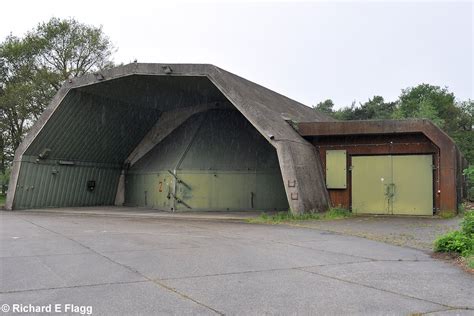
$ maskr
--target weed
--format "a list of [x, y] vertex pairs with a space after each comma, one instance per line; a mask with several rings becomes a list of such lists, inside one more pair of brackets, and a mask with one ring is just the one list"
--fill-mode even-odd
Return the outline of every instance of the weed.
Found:
[[435, 240], [434, 247], [435, 252], [451, 252], [459, 254], [464, 257], [472, 256], [474, 252], [474, 211], [466, 212], [465, 211], [463, 220], [461, 223], [461, 230], [453, 231], [443, 235], [439, 237]]
[[298, 221], [321, 220], [332, 220], [344, 218], [349, 217], [352, 215], [348, 210], [340, 208], [333, 208], [328, 211], [324, 213], [307, 213], [296, 215], [292, 214], [290, 211], [286, 212], [280, 212], [272, 216], [265, 213], [256, 218], [249, 219], [248, 221], [252, 223], [261, 223], [276, 224], [288, 222]]
[[457, 215], [455, 211], [443, 211], [439, 213], [439, 216], [443, 219], [448, 219], [453, 218]]
[[464, 216], [462, 223], [461, 222], [462, 232], [466, 235], [474, 235], [474, 211], [470, 211], [465, 213]]
[[323, 215], [325, 215], [325, 219], [337, 219], [349, 217], [353, 214], [346, 209], [342, 208], [331, 208], [328, 212]]
[[435, 240], [435, 245], [434, 250], [437, 252], [452, 252], [460, 254], [464, 256], [468, 254], [472, 251], [473, 247], [473, 240], [466, 235], [461, 231], [453, 231], [441, 236]]

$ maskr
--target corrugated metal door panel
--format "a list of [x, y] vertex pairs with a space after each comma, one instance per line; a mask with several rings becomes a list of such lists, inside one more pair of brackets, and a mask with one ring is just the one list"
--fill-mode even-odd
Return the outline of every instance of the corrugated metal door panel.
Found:
[[49, 155], [50, 159], [71, 159], [77, 161], [104, 162], [122, 163], [123, 161], [158, 119], [161, 113], [155, 109], [142, 107], [138, 104], [131, 104], [87, 94], [72, 89], [66, 96], [40, 133], [26, 151], [26, 155], [36, 156], [46, 148], [52, 149]]
[[353, 213], [364, 214], [389, 214], [389, 201], [386, 195], [389, 186], [392, 181], [391, 172], [391, 160], [389, 156], [360, 156], [358, 157], [352, 157], [352, 209]]
[[[49, 207], [81, 206], [102, 205], [109, 205], [113, 204], [114, 199], [120, 173], [120, 169], [100, 167], [75, 165], [73, 166], [66, 166], [50, 164], [40, 164], [24, 161], [22, 165], [18, 182], [17, 193], [14, 203], [14, 207], [19, 209]], [[87, 180], [96, 180], [96, 186], [95, 190], [91, 192], [87, 190]]]
[[407, 155], [405, 156], [393, 156], [393, 181], [394, 185], [393, 210], [393, 214], [414, 215], [433, 215], [433, 164], [431, 155]]

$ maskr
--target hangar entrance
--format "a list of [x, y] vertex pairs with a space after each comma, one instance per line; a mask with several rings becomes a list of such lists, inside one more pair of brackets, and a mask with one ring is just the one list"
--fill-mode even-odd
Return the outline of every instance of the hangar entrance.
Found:
[[212, 65], [198, 64], [145, 64], [133, 63], [66, 81], [16, 152], [6, 204], [6, 209], [127, 205], [174, 211], [213, 210], [288, 210], [290, 205], [293, 213], [326, 209], [329, 201], [321, 175], [321, 164], [313, 149], [297, 132], [291, 122], [304, 120], [319, 121], [330, 120], [327, 116], [288, 98]]
[[352, 212], [362, 214], [386, 214], [409, 215], [433, 215], [433, 164], [431, 155], [386, 155], [384, 156], [354, 156], [351, 163], [352, 177]]
[[203, 210], [225, 211], [230, 210], [288, 210], [288, 205], [276, 151], [268, 142], [248, 121], [240, 112], [231, 108], [213, 109], [193, 115], [127, 170], [125, 178], [125, 205], [150, 207], [163, 210], [180, 211]]

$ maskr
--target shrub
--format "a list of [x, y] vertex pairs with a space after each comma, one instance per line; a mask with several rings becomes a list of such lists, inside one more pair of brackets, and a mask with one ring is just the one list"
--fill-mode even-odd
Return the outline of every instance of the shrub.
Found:
[[474, 201], [474, 165], [470, 165], [467, 169], [463, 170], [463, 173], [466, 177], [468, 188], [468, 200], [473, 201]]
[[473, 238], [474, 234], [474, 211], [469, 211], [471, 212], [467, 212], [464, 214], [464, 218], [461, 224], [462, 231], [465, 235], [470, 236]]
[[472, 237], [465, 234], [461, 231], [453, 231], [451, 232], [439, 237], [435, 242], [435, 251], [440, 252], [453, 252], [461, 254], [462, 256], [466, 256], [471, 253], [474, 247], [474, 241]]

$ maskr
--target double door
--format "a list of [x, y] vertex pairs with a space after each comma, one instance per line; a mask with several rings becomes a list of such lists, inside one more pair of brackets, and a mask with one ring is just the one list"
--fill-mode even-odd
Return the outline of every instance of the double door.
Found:
[[353, 156], [351, 165], [352, 179], [352, 213], [381, 214], [420, 215], [433, 215], [433, 164], [431, 155], [388, 155], [386, 156]]

